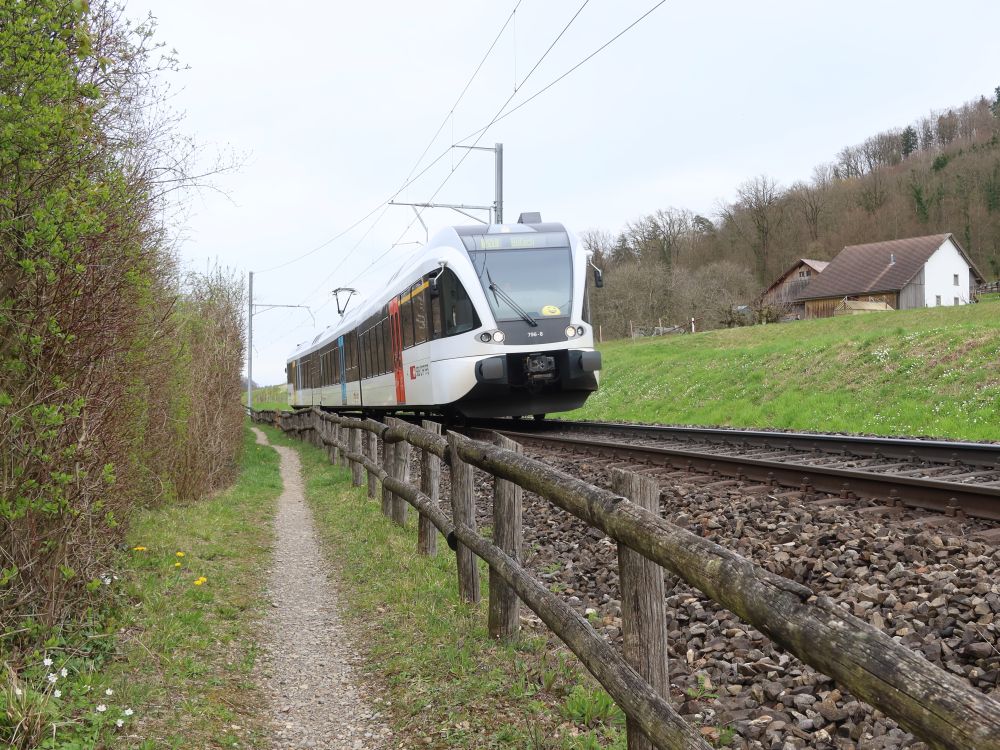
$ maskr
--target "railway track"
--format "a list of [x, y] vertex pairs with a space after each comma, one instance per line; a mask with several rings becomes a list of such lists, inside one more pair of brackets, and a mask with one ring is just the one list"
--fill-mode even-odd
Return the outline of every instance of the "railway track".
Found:
[[797, 433], [552, 421], [539, 423], [510, 420], [480, 421], [471, 426], [474, 430], [489, 429], [500, 431], [522, 444], [593, 455], [602, 455], [633, 463], [663, 466], [682, 471], [794, 489], [807, 495], [824, 493], [848, 501], [860, 499], [874, 500], [891, 506], [910, 507], [996, 521], [1000, 520], [1000, 445], [896, 438], [879, 438]]

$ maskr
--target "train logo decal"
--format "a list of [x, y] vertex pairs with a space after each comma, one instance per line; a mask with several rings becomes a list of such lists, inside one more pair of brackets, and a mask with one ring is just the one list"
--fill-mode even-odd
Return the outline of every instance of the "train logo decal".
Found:
[[541, 308], [541, 314], [544, 316], [557, 316], [561, 314], [561, 311], [559, 307], [552, 305], [547, 305]]

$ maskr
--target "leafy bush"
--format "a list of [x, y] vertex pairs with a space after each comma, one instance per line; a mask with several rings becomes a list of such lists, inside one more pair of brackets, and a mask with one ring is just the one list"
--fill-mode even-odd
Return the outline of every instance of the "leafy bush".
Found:
[[139, 504], [180, 494], [189, 496], [218, 487], [231, 477], [240, 440], [239, 371], [242, 355], [242, 288], [220, 273], [189, 281], [182, 293], [165, 229], [166, 194], [189, 181], [170, 121], [150, 121], [156, 99], [153, 76], [172, 61], [153, 63], [152, 28], [126, 24], [120, 7], [104, 2], [33, 0], [0, 6], [0, 299], [0, 616], [0, 651], [37, 637], [46, 628], [91, 610], [131, 509]]

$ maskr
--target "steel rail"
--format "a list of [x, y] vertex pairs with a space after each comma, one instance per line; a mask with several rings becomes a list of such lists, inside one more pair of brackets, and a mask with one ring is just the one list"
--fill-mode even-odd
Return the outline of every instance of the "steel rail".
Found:
[[1000, 487], [993, 487], [821, 466], [807, 465], [728, 455], [722, 455], [675, 448], [631, 445], [598, 440], [548, 435], [536, 432], [521, 432], [504, 429], [499, 431], [520, 443], [546, 446], [561, 445], [623, 459], [666, 466], [677, 469], [718, 475], [836, 495], [847, 498], [856, 497], [874, 499], [891, 504], [954, 513], [961, 511], [969, 516], [996, 521], [1000, 520]]
[[915, 438], [881, 437], [697, 427], [684, 427], [619, 423], [608, 423], [562, 420], [547, 420], [540, 422], [495, 419], [471, 421], [470, 426], [501, 431], [515, 430], [521, 433], [541, 433], [553, 431], [578, 432], [597, 432], [622, 436], [693, 441], [748, 447], [785, 448], [798, 451], [810, 451], [882, 458], [895, 458], [907, 460], [924, 460], [936, 463], [959, 463], [1000, 469], [1000, 443], [965, 442]]

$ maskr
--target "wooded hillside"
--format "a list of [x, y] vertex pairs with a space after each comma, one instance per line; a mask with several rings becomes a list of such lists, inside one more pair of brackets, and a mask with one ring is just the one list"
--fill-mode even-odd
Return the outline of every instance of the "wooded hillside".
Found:
[[595, 320], [602, 325], [605, 337], [627, 335], [630, 319], [638, 325], [677, 323], [695, 317], [703, 329], [731, 323], [733, 305], [746, 304], [798, 258], [829, 260], [847, 245], [952, 231], [986, 278], [1000, 277], [1000, 86], [991, 98], [983, 97], [943, 111], [936, 111], [905, 126], [875, 134], [861, 143], [843, 148], [831, 161], [815, 166], [811, 179], [784, 186], [765, 174], [750, 178], [738, 187], [736, 201], [720, 204], [714, 216], [702, 216], [684, 208], [668, 207], [629, 223], [615, 235], [597, 228], [585, 232], [582, 239], [606, 272], [606, 288], [591, 296]]

